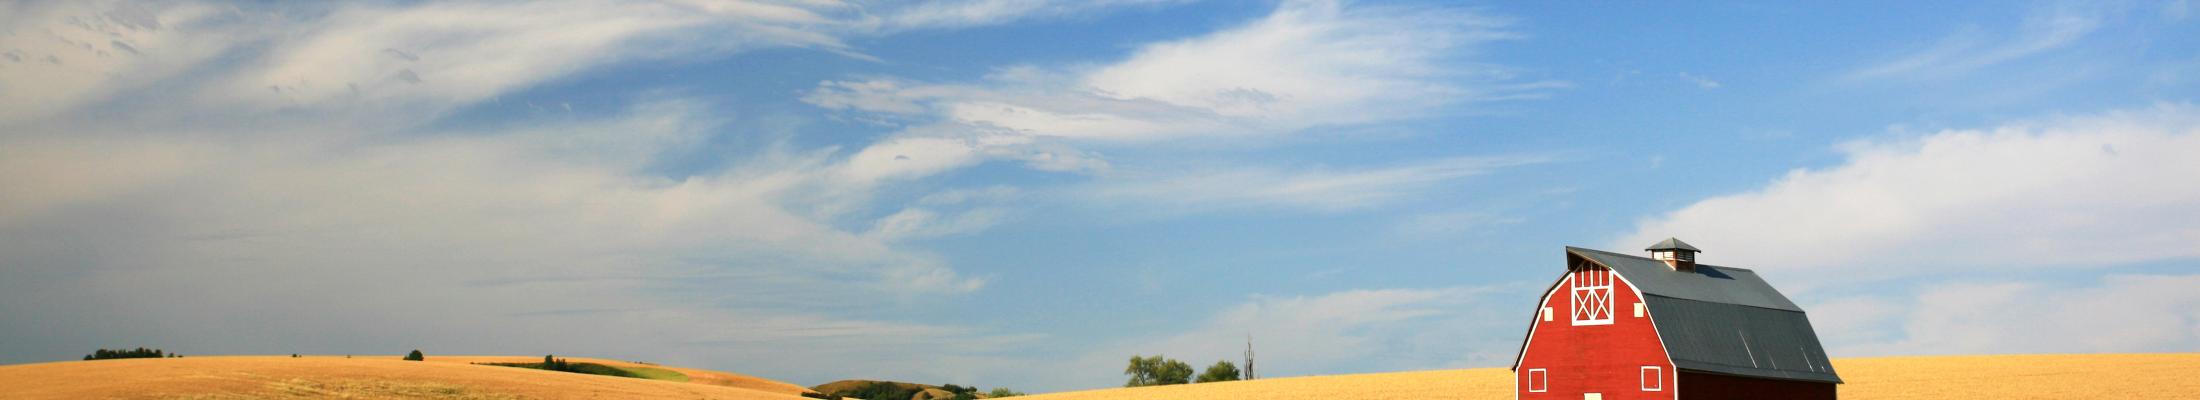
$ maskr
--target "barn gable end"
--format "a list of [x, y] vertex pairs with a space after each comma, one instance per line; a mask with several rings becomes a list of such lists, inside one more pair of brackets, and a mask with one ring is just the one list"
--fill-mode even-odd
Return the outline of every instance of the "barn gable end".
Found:
[[[1546, 292], [1539, 306], [1549, 311], [1539, 311], [1531, 324], [1531, 332], [1515, 362], [1517, 390], [1523, 400], [1582, 398], [1578, 393], [1603, 393], [1618, 399], [1671, 399], [1678, 377], [1647, 315], [1634, 313], [1634, 305], [1643, 302], [1640, 293], [1613, 270], [1581, 260], [1570, 268], [1567, 276], [1559, 280]], [[1601, 306], [1588, 307], [1602, 312], [1579, 312], [1576, 300], [1600, 300]], [[1599, 288], [1606, 292], [1601, 296], [1583, 297], [1575, 288]], [[1645, 376], [1641, 369], [1656, 369], [1655, 377]], [[1645, 391], [1643, 387], [1657, 387], [1656, 391]], [[1576, 314], [1602, 314], [1585, 317]], [[1619, 365], [1626, 368], [1607, 368]]]

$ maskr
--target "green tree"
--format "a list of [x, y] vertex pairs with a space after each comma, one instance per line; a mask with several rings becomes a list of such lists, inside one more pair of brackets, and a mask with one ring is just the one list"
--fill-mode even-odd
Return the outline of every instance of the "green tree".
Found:
[[863, 385], [851, 390], [844, 390], [831, 394], [840, 396], [867, 399], [878, 399], [882, 400], [891, 399], [908, 399], [913, 397], [920, 389], [895, 384], [891, 382], [875, 381]]
[[405, 356], [402, 360], [411, 361], [424, 361], [424, 354], [420, 350], [416, 349]]
[[1240, 380], [1240, 371], [1233, 363], [1226, 361], [1218, 361], [1217, 363], [1209, 367], [1195, 379], [1197, 383], [1228, 381]]
[[134, 349], [129, 349], [113, 350], [104, 348], [95, 350], [95, 352], [86, 356], [84, 360], [124, 359], [131, 358], [166, 358], [174, 354], [164, 353], [159, 349], [150, 349], [141, 347]]
[[570, 363], [565, 359], [555, 358], [554, 355], [546, 355], [540, 369], [552, 371], [571, 372], [576, 372], [572, 368]]
[[1194, 371], [1193, 367], [1187, 363], [1172, 359], [1164, 361], [1158, 375], [1160, 379], [1161, 384], [1165, 385], [1174, 384], [1185, 384], [1189, 383]]
[[1130, 387], [1181, 384], [1189, 383], [1194, 370], [1190, 365], [1177, 360], [1168, 359], [1160, 355], [1145, 357], [1134, 355], [1130, 360], [1124, 373], [1129, 376], [1126, 386]]
[[976, 400], [977, 388], [973, 386], [961, 386], [954, 384], [944, 384], [939, 388], [953, 394], [948, 400]]
[[1129, 376], [1125, 386], [1130, 387], [1152, 386], [1159, 384], [1156, 376], [1161, 360], [1160, 356], [1149, 358], [1135, 355], [1130, 358], [1124, 374]]
[[989, 397], [994, 398], [1021, 396], [1026, 395], [1026, 393], [1016, 391], [1003, 387], [998, 387], [993, 389], [989, 393]]

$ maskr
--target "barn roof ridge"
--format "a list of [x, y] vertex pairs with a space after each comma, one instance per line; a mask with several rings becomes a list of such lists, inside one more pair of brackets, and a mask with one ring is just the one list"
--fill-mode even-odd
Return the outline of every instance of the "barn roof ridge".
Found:
[[[1618, 257], [1622, 257], [1652, 262], [1662, 262], [1662, 261], [1640, 256], [1618, 253], [1591, 248], [1576, 246], [1564, 246], [1568, 250], [1592, 252]], [[1713, 267], [1731, 270], [1754, 272], [1754, 270], [1749, 268], [1736, 267], [1697, 263], [1696, 265], [1702, 267]]]
[[1568, 246], [1568, 252], [1613, 269], [1618, 272], [1645, 294], [1797, 312], [1804, 311], [1750, 269], [1698, 263], [1692, 271], [1675, 271], [1659, 260], [1592, 249]]
[[1804, 311], [1750, 269], [1699, 264], [1692, 270], [1675, 270], [1659, 260], [1567, 245], [1567, 254], [1609, 268], [1636, 289], [1676, 368], [1709, 373], [1774, 379], [1840, 383]]
[[1644, 250], [1683, 250], [1695, 252], [1703, 251], [1682, 241], [1676, 237], [1671, 237], [1654, 244]]

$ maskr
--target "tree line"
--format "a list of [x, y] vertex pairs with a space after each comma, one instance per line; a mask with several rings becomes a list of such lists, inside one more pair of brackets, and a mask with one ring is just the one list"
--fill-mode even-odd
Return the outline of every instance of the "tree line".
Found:
[[181, 358], [180, 354], [165, 353], [160, 349], [151, 349], [141, 347], [133, 349], [125, 349], [117, 350], [100, 348], [94, 352], [83, 357], [83, 360], [125, 359], [136, 358], [167, 358], [176, 357]]
[[1129, 378], [1125, 386], [1133, 387], [1242, 380], [1242, 372], [1235, 364], [1225, 360], [1211, 365], [1194, 379], [1192, 365], [1157, 354], [1150, 357], [1132, 356], [1124, 372]]

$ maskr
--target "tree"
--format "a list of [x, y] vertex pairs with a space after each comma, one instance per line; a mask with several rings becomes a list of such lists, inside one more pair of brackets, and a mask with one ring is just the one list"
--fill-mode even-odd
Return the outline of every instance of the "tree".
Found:
[[973, 386], [967, 387], [954, 384], [945, 384], [939, 387], [953, 395], [947, 400], [976, 400], [977, 388]]
[[1151, 386], [1189, 383], [1193, 373], [1190, 365], [1177, 360], [1167, 359], [1161, 355], [1146, 357], [1134, 355], [1130, 360], [1124, 374], [1131, 376], [1126, 383], [1126, 387]]
[[1197, 382], [1201, 383], [1239, 380], [1240, 376], [1240, 372], [1236, 365], [1227, 361], [1218, 361], [1217, 363], [1207, 368], [1204, 373], [1197, 377]]
[[420, 350], [416, 349], [405, 356], [402, 360], [411, 361], [424, 361], [424, 354]]
[[1134, 355], [1129, 359], [1129, 363], [1124, 372], [1129, 377], [1125, 386], [1130, 387], [1152, 386], [1158, 384], [1157, 373], [1161, 359], [1160, 355], [1150, 358]]
[[555, 355], [546, 355], [542, 364], [542, 369], [551, 371], [574, 372], [567, 360], [553, 357]]
[[1187, 363], [1171, 359], [1164, 362], [1158, 375], [1161, 383], [1165, 385], [1172, 384], [1185, 384], [1189, 383], [1194, 371], [1192, 366]]
[[912, 387], [906, 387], [891, 382], [875, 381], [870, 382], [851, 390], [843, 390], [831, 394], [840, 396], [867, 399], [910, 399], [920, 390]]
[[1003, 387], [997, 387], [989, 392], [989, 397], [994, 398], [1021, 396], [1026, 395], [1026, 393], [1016, 391]]
[[161, 349], [151, 349], [140, 347], [135, 349], [131, 349], [113, 350], [104, 348], [95, 350], [95, 352], [86, 356], [83, 360], [125, 359], [130, 358], [167, 358], [173, 354], [164, 353]]

